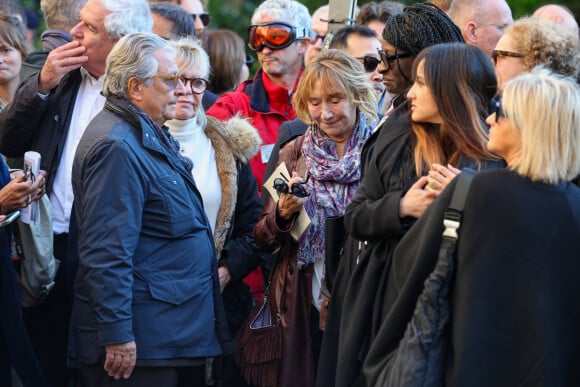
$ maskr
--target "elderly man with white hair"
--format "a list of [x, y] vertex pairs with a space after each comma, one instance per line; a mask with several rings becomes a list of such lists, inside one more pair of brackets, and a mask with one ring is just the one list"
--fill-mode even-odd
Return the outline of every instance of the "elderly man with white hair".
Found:
[[149, 387], [206, 386], [206, 364], [231, 349], [231, 340], [226, 324], [219, 283], [216, 257], [210, 224], [204, 210], [202, 197], [192, 176], [193, 161], [182, 156], [176, 143], [163, 126], [164, 122], [174, 118], [178, 98], [186, 93], [186, 80], [181, 76], [170, 44], [153, 33], [135, 33], [122, 38], [108, 56], [103, 93], [106, 99], [105, 107], [91, 122], [79, 142], [72, 173], [76, 217], [79, 228], [78, 240], [79, 264], [73, 303], [73, 340], [87, 387], [111, 387], [118, 386]]
[[48, 171], [46, 189], [52, 206], [55, 257], [61, 261], [54, 288], [43, 303], [36, 307], [24, 309], [23, 314], [34, 346], [51, 385], [58, 386], [68, 386], [67, 380], [75, 377], [66, 368], [66, 359], [68, 324], [70, 313], [76, 249], [73, 235], [69, 236], [69, 227], [74, 196], [72, 189], [71, 176], [72, 163], [78, 142], [89, 122], [103, 107], [105, 99], [101, 94], [106, 57], [115, 43], [124, 35], [140, 31], [150, 31], [152, 26], [149, 5], [146, 0], [88, 0], [77, 17], [77, 24], [70, 30], [73, 40], [51, 50], [38, 74], [29, 78], [18, 90], [12, 103], [0, 113], [0, 152], [8, 157], [21, 158], [25, 151], [34, 150], [42, 155], [41, 169]]

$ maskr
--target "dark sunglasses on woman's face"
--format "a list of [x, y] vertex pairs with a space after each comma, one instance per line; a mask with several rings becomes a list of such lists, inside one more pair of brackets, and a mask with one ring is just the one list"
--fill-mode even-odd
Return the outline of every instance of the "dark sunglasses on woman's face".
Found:
[[306, 29], [302, 28], [298, 29], [287, 23], [281, 22], [274, 22], [272, 23], [265, 23], [255, 24], [249, 27], [248, 32], [248, 44], [249, 48], [255, 51], [262, 51], [265, 46], [273, 50], [277, 50], [285, 48], [289, 46], [296, 40], [307, 38]]
[[381, 60], [375, 57], [367, 55], [365, 55], [361, 57], [356, 57], [356, 59], [360, 61], [364, 68], [365, 72], [369, 73], [374, 72], [377, 68]]
[[278, 178], [274, 179], [273, 187], [279, 193], [287, 193], [291, 192], [294, 196], [302, 198], [311, 195], [306, 190], [303, 185], [307, 183], [309, 179], [310, 175], [307, 175], [306, 180], [301, 183], [293, 183], [289, 190], [288, 184], [289, 180], [285, 175], [281, 173], [282, 178]]
[[193, 17], [194, 24], [198, 16], [202, 23], [202, 24], [207, 27], [209, 25], [210, 21], [210, 15], [206, 13], [194, 14], [194, 13], [190, 15]]
[[489, 114], [495, 114], [495, 119], [496, 123], [498, 122], [500, 117], [506, 117], [502, 104], [503, 100], [501, 96], [497, 95], [491, 99], [489, 103]]
[[381, 60], [387, 68], [388, 71], [391, 71], [391, 63], [397, 60], [402, 59], [413, 57], [416, 55], [409, 53], [397, 53], [396, 51], [394, 55], [388, 55], [388, 53], [382, 50], [378, 50], [378, 52], [381, 58]]

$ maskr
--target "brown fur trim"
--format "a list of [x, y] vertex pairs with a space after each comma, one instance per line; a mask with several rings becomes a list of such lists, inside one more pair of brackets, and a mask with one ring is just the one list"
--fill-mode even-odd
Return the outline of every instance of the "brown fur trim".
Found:
[[236, 160], [245, 162], [258, 152], [261, 140], [256, 129], [245, 119], [237, 116], [225, 122], [216, 119], [208, 116], [208, 122], [205, 129], [205, 134], [210, 140], [215, 150], [215, 158], [222, 191], [222, 198], [220, 207], [217, 214], [214, 238], [217, 256], [221, 258], [221, 252], [229, 233], [236, 206], [238, 187], [237, 181], [238, 175]]

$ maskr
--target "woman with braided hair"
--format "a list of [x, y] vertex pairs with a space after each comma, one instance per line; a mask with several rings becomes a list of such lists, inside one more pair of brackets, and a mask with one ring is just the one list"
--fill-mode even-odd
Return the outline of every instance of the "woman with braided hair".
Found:
[[405, 101], [405, 92], [412, 85], [411, 74], [414, 59], [424, 48], [441, 43], [464, 42], [461, 31], [445, 13], [431, 3], [420, 3], [405, 8], [401, 14], [394, 15], [388, 19], [382, 34], [382, 49], [380, 53], [382, 62], [379, 66], [379, 71], [383, 76], [383, 82], [388, 92], [396, 96], [392, 102], [392, 108], [395, 108]]
[[[345, 212], [344, 223], [348, 235], [335, 278], [326, 329], [323, 341], [317, 385], [342, 387], [367, 386], [361, 370], [369, 349], [388, 310], [389, 300], [385, 299], [387, 292], [391, 255], [400, 239], [438, 194], [422, 189], [426, 184], [430, 165], [415, 166], [415, 150], [418, 137], [413, 133], [408, 104], [404, 103], [407, 90], [411, 86], [413, 59], [425, 48], [441, 43], [464, 42], [460, 31], [443, 11], [431, 4], [419, 3], [405, 8], [401, 14], [393, 16], [388, 20], [383, 34], [382, 69], [385, 84], [390, 91], [399, 94], [399, 105], [366, 142], [361, 155], [362, 171], [361, 183], [351, 203]], [[491, 60], [485, 69], [493, 83], [491, 93], [495, 92], [495, 78]], [[471, 157], [454, 166], [477, 165]], [[444, 165], [451, 161], [447, 158], [440, 158], [437, 162]], [[484, 155], [484, 144], [479, 144], [481, 151], [478, 155]], [[471, 125], [465, 128], [475, 130]]]

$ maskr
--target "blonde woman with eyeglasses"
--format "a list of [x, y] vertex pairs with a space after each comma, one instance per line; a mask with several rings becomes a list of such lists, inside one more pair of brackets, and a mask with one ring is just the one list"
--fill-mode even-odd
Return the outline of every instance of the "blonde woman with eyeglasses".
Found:
[[[261, 142], [257, 130], [244, 119], [236, 117], [224, 122], [205, 115], [201, 102], [204, 93], [209, 83], [210, 64], [208, 56], [196, 38], [184, 38], [171, 43], [185, 92], [178, 97], [175, 112], [175, 118], [165, 123], [173, 137], [178, 141], [181, 155], [193, 160], [193, 176], [202, 197], [204, 208], [212, 230], [218, 262], [219, 281], [230, 331], [234, 336], [249, 314], [253, 301], [252, 295], [242, 279], [257, 267], [259, 257], [253, 239], [252, 232], [263, 207], [257, 193], [257, 184], [247, 161], [256, 153]], [[222, 381], [224, 386], [244, 385], [231, 355], [222, 359], [223, 370]]]

